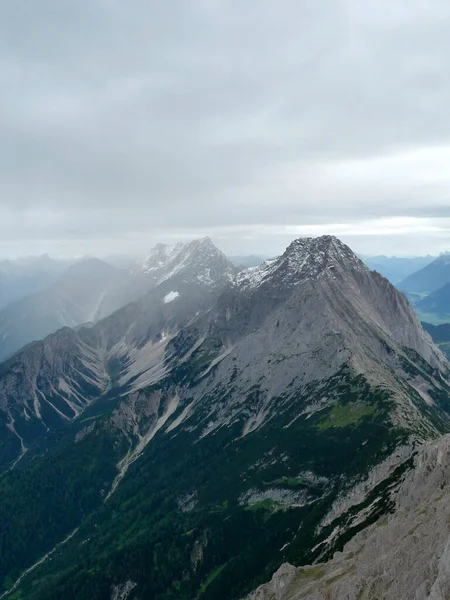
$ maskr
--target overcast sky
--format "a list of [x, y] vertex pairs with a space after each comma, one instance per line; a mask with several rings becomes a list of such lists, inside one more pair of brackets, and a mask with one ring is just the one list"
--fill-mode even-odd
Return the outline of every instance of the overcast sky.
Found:
[[0, 10], [0, 256], [48, 252], [55, 255], [143, 253], [154, 243], [209, 235], [227, 253], [277, 254], [296, 236], [335, 233], [359, 252], [411, 255], [450, 250], [450, 3], [446, 0], [68, 0], [4, 0]]

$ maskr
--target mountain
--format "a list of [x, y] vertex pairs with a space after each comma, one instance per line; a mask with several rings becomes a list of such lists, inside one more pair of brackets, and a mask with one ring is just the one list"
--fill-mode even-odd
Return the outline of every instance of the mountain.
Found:
[[44, 289], [53, 283], [70, 265], [72, 261], [58, 260], [52, 259], [47, 255], [42, 256], [0, 261], [0, 309], [12, 302], [29, 295]]
[[415, 302], [415, 310], [422, 319], [431, 321], [437, 323], [447, 322], [450, 321], [450, 283], [446, 283], [441, 287], [427, 296]]
[[171, 247], [161, 244], [156, 245], [145, 258], [135, 261], [128, 271], [119, 270], [100, 260], [93, 258], [87, 258], [68, 268], [52, 285], [38, 293], [11, 304], [0, 311], [0, 361], [5, 359], [29, 342], [41, 339], [65, 326], [73, 328], [85, 323], [99, 321], [124, 306], [139, 299], [169, 278], [175, 286], [186, 281], [203, 280], [208, 286], [221, 284], [234, 278], [236, 270], [221, 252], [214, 246], [209, 238], [205, 238]]
[[432, 256], [414, 257], [404, 257], [372, 256], [361, 255], [360, 258], [371, 270], [376, 270], [385, 277], [392, 283], [396, 285], [417, 271], [425, 267], [437, 258]]
[[215, 247], [210, 238], [206, 237], [187, 243], [179, 243], [174, 246], [168, 246], [164, 244], [157, 244], [146, 257], [137, 261], [132, 269], [132, 274], [136, 277], [145, 277], [154, 282], [155, 286], [160, 284], [169, 279], [205, 284], [210, 287], [216, 287], [233, 280], [236, 271], [223, 253]]
[[398, 288], [404, 292], [418, 294], [430, 293], [437, 290], [450, 281], [450, 255], [446, 253], [442, 254], [426, 266], [414, 273], [410, 275], [398, 284]]
[[40, 339], [62, 327], [67, 326], [73, 327], [85, 322], [95, 320], [99, 308], [105, 295], [117, 286], [122, 277], [121, 272], [99, 260], [91, 258], [80, 261], [71, 266], [48, 287], [32, 295], [13, 302], [0, 310], [0, 361], [5, 359], [26, 344], [34, 340]]
[[122, 270], [130, 270], [139, 257], [135, 256], [115, 254], [111, 254], [100, 258], [105, 262], [110, 265]]
[[[4, 409], [7, 416], [5, 431], [17, 453], [50, 428], [62, 425], [83, 413], [90, 401], [105, 394], [114, 382], [134, 391], [150, 383], [165, 373], [164, 358], [167, 346], [173, 337], [194, 318], [209, 310], [223, 289], [234, 282], [234, 270], [223, 254], [207, 239], [180, 245], [173, 249], [164, 246], [165, 255], [170, 254], [173, 260], [159, 260], [160, 247], [151, 253], [152, 259], [145, 261], [145, 274], [150, 273], [158, 285], [136, 303], [130, 303], [107, 318], [90, 327], [82, 327], [75, 330], [65, 327], [42, 341], [26, 347], [3, 365], [4, 376], [0, 378], [0, 410]], [[75, 280], [71, 274], [66, 280], [72, 284]], [[99, 294], [95, 294], [97, 312]], [[139, 264], [139, 273], [144, 269]]]
[[156, 286], [136, 303], [131, 303], [90, 328], [65, 329], [26, 348], [2, 365], [0, 374], [1, 454], [0, 569], [5, 596], [35, 600], [63, 598], [238, 599], [272, 576], [282, 563], [302, 565], [327, 561], [361, 531], [383, 521], [395, 506], [395, 491], [415, 470], [415, 452], [450, 431], [450, 366], [422, 327], [406, 298], [381, 275], [371, 271], [340, 240], [329, 236], [295, 240], [281, 257], [235, 275], [226, 258], [218, 269], [207, 266], [218, 254], [211, 249], [182, 260], [163, 277], [157, 272], [169, 251], [161, 247], [140, 271], [155, 276]]
[[146, 256], [135, 261], [131, 268], [125, 281], [110, 294], [105, 297], [99, 309], [97, 317], [101, 318], [106, 316], [129, 303], [137, 300], [165, 281], [171, 279], [173, 284], [198, 281], [209, 286], [221, 286], [224, 282], [228, 282], [234, 278], [236, 270], [221, 251], [213, 244], [209, 237], [186, 242], [181, 242], [173, 246], [158, 243]]

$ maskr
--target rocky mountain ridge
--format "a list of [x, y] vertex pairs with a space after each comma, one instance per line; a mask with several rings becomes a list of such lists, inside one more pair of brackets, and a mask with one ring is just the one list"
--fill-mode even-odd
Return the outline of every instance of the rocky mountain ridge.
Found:
[[4, 307], [0, 312], [0, 361], [5, 360], [31, 341], [39, 340], [65, 326], [74, 328], [86, 324], [93, 324], [132, 302], [137, 301], [158, 286], [169, 280], [176, 286], [177, 282], [184, 283], [197, 281], [212, 288], [233, 282], [237, 271], [221, 252], [214, 246], [209, 238], [182, 242], [173, 247], [159, 244], [152, 249], [147, 257], [139, 260], [128, 270], [114, 268], [104, 262], [94, 258], [83, 259], [70, 266], [51, 283], [36, 294], [29, 295]]
[[135, 302], [159, 286], [163, 286], [169, 280], [173, 286], [196, 283], [213, 288], [222, 286], [234, 281], [237, 270], [221, 251], [207, 237], [186, 242], [180, 242], [173, 246], [159, 243], [149, 251], [148, 255], [137, 260], [131, 267], [123, 284], [119, 286], [110, 294], [104, 298], [97, 315], [98, 321], [130, 303]]
[[[78, 417], [92, 401], [108, 393], [111, 387], [125, 388], [129, 384], [135, 389], [148, 385], [164, 375], [168, 368], [164, 363], [166, 347], [172, 338], [195, 317], [210, 309], [223, 287], [234, 283], [230, 279], [233, 269], [220, 252], [211, 251], [209, 239], [181, 246], [184, 256], [175, 266], [170, 261], [158, 267], [161, 281], [141, 299], [124, 307], [92, 327], [73, 330], [65, 328], [25, 348], [3, 365], [0, 377], [0, 410], [5, 415], [6, 443], [4, 448], [5, 456], [20, 452], [48, 429], [56, 427]], [[218, 256], [219, 262], [211, 261]]]
[[251, 289], [267, 282], [286, 283], [292, 285], [299, 285], [305, 280], [311, 281], [323, 276], [334, 276], [334, 269], [344, 268], [351, 270], [367, 271], [369, 270], [348, 247], [333, 236], [324, 236], [317, 238], [301, 238], [294, 240], [280, 257], [266, 262], [259, 266], [243, 270], [238, 276], [238, 282], [242, 287]]
[[[236, 271], [223, 253], [214, 245], [208, 236], [188, 243], [180, 242], [173, 246], [158, 243], [144, 258], [138, 260], [131, 270], [134, 275], [144, 274], [152, 276], [157, 285], [177, 274], [184, 273], [186, 278], [190, 281], [198, 280], [215, 286], [224, 278], [233, 281]], [[218, 281], [214, 274], [219, 274]]]

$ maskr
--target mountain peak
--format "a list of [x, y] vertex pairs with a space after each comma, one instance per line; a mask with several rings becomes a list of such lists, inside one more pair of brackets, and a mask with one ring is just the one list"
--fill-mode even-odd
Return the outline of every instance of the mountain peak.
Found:
[[290, 244], [282, 255], [274, 260], [266, 262], [259, 266], [242, 271], [237, 279], [245, 287], [255, 287], [268, 279], [275, 277], [281, 282], [296, 285], [306, 280], [316, 279], [325, 275], [334, 276], [337, 270], [353, 270], [363, 271], [368, 269], [346, 244], [334, 236], [327, 235], [318, 237], [297, 238]]
[[331, 235], [326, 235], [317, 237], [303, 237], [295, 239], [287, 248], [283, 256], [291, 256], [302, 257], [305, 255], [314, 255], [318, 257], [323, 256], [340, 260], [345, 258], [353, 260], [355, 255], [349, 247], [336, 237]]
[[362, 262], [347, 245], [334, 236], [328, 235], [318, 237], [298, 238], [292, 242], [283, 255], [288, 261], [292, 267], [311, 277], [316, 277], [325, 272], [330, 271], [338, 267], [349, 269], [365, 270], [367, 269]]
[[234, 268], [228, 259], [213, 243], [209, 237], [205, 237], [187, 242], [180, 242], [172, 246], [158, 243], [145, 258], [138, 260], [131, 272], [136, 275], [142, 274], [152, 276], [157, 284], [184, 272], [186, 280], [195, 281], [207, 284], [213, 284], [224, 277], [230, 280], [234, 279]]
[[187, 243], [181, 244], [183, 248], [190, 252], [211, 253], [215, 255], [221, 255], [223, 254], [215, 245], [209, 237], [205, 237], [203, 238], [195, 239]]
[[56, 282], [56, 286], [60, 282], [70, 282], [83, 278], [92, 279], [100, 276], [118, 274], [119, 270], [100, 259], [93, 257], [85, 257], [71, 265], [67, 269]]
[[209, 236], [204, 236], [206, 237], [196, 239], [189, 243], [196, 245], [201, 246], [211, 246], [217, 249], [216, 247]]

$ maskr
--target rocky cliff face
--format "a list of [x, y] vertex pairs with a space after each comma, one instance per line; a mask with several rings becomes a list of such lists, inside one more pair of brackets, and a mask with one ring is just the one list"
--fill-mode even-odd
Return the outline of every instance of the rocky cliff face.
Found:
[[84, 259], [69, 267], [49, 284], [45, 285], [45, 276], [40, 291], [11, 303], [0, 310], [0, 361], [4, 361], [28, 343], [39, 340], [66, 326], [74, 328], [84, 324], [95, 323], [130, 303], [137, 301], [157, 287], [166, 288], [168, 294], [187, 283], [217, 289], [233, 282], [237, 271], [220, 250], [216, 248], [209, 238], [205, 238], [185, 243], [180, 243], [173, 247], [159, 244], [144, 258], [140, 260], [129, 270], [116, 269], [97, 259]]
[[94, 401], [108, 394], [114, 386], [117, 395], [129, 389], [139, 389], [162, 378], [170, 368], [170, 361], [164, 360], [167, 345], [190, 321], [210, 310], [217, 298], [227, 286], [233, 285], [234, 269], [221, 252], [214, 247], [208, 239], [177, 245], [177, 252], [165, 253], [165, 261], [159, 260], [157, 266], [158, 279], [147, 294], [135, 302], [129, 304], [91, 328], [62, 329], [42, 341], [29, 345], [0, 367], [0, 425], [3, 429], [5, 442], [0, 453], [0, 468], [15, 462], [44, 432], [66, 425], [78, 417]]
[[198, 281], [208, 284], [214, 287], [221, 284], [226, 280], [232, 281], [236, 274], [236, 269], [226, 257], [212, 242], [210, 238], [206, 237], [187, 243], [179, 243], [174, 246], [170, 246], [163, 244], [157, 244], [147, 256], [137, 261], [132, 270], [133, 275], [146, 275], [159, 284], [177, 275], [185, 281], [193, 282]]
[[[275, 411], [280, 412], [280, 404], [273, 405], [273, 399], [285, 395], [287, 390], [300, 390], [312, 382], [332, 377], [346, 364], [356, 374], [362, 373], [374, 385], [382, 385], [394, 391], [397, 397], [395, 421], [420, 430], [419, 422], [423, 421], [422, 409], [411, 402], [409, 395], [420, 396], [422, 401], [436, 404], [427, 394], [428, 385], [445, 390], [449, 364], [422, 328], [407, 300], [383, 277], [368, 270], [349, 248], [333, 237], [295, 241], [279, 259], [240, 274], [237, 285], [221, 297], [214, 311], [181, 333], [200, 353], [203, 348], [214, 368], [209, 377], [202, 377], [197, 389], [199, 397], [217, 395], [217, 389], [224, 386], [229, 390], [226, 421], [222, 421], [223, 407], [212, 406], [208, 413], [208, 428], [214, 429], [233, 420], [242, 411], [249, 415], [245, 431], [252, 431], [257, 423], [262, 424]], [[258, 401], [254, 406], [241, 391], [258, 388]], [[417, 369], [417, 356], [425, 361], [427, 373]], [[179, 341], [176, 337], [168, 348], [169, 352]]]
[[237, 270], [222, 252], [207, 237], [189, 242], [181, 242], [173, 246], [158, 244], [150, 251], [148, 255], [136, 261], [123, 284], [104, 297], [96, 315], [97, 320], [104, 318], [127, 304], [138, 300], [157, 287], [165, 289], [169, 293], [186, 284], [198, 285], [215, 290], [228, 285], [234, 281]]

